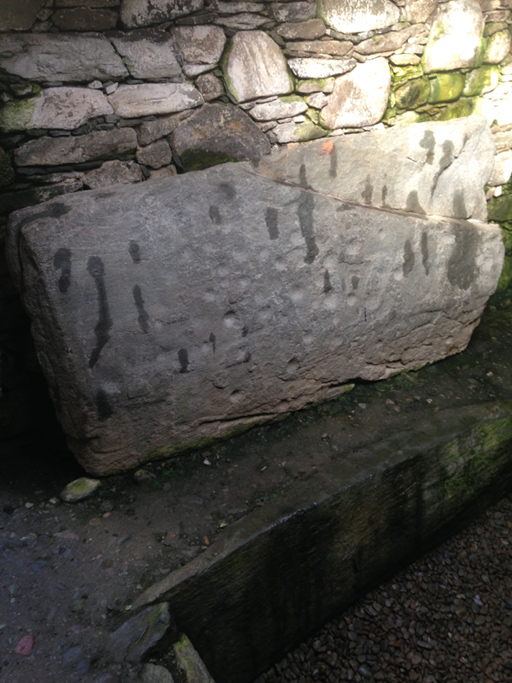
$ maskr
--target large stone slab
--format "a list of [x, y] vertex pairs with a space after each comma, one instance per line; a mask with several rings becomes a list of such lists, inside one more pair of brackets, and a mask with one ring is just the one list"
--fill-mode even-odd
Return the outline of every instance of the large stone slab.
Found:
[[284, 148], [261, 160], [258, 167], [259, 172], [280, 182], [293, 183], [342, 199], [379, 207], [430, 215], [486, 220], [487, 216], [484, 188], [494, 168], [494, 142], [486, 121], [481, 117], [470, 117], [449, 122], [434, 122], [411, 125], [312, 142], [295, 148]]
[[477, 65], [482, 47], [481, 43], [484, 26], [484, 19], [482, 11], [477, 0], [450, 0], [449, 2], [440, 4], [434, 18], [428, 42], [425, 49], [424, 62], [426, 72], [439, 71], [448, 71]]
[[306, 188], [277, 182], [255, 173], [248, 163], [228, 164], [168, 179], [75, 194], [12, 214], [9, 226], [9, 262], [32, 321], [33, 335], [57, 411], [74, 453], [88, 471], [103, 475], [153, 458], [164, 457], [343, 392], [345, 383], [355, 378], [381, 380], [400, 370], [415, 368], [464, 349], [501, 271], [503, 247], [499, 226], [442, 218], [430, 218], [348, 203]]
[[43, 89], [39, 96], [19, 101], [6, 102], [0, 112], [0, 129], [6, 132], [18, 130], [39, 129], [55, 129], [72, 130], [77, 128], [93, 117], [112, 114], [113, 110], [106, 97], [101, 91], [88, 88], [64, 87]]
[[45, 4], [45, 0], [19, 0], [16, 2], [2, 2], [0, 6], [0, 31], [5, 31], [14, 30], [21, 31], [29, 30], [36, 19], [39, 12]]
[[240, 102], [267, 96], [289, 94], [293, 88], [292, 80], [288, 74], [286, 61], [279, 47], [268, 35], [261, 31], [242, 31], [235, 34], [223, 62], [223, 68], [226, 86], [235, 99]]
[[180, 26], [172, 28], [172, 32], [185, 62], [192, 64], [215, 64], [220, 60], [226, 41], [226, 37], [223, 30], [219, 27], [215, 26]]
[[127, 77], [129, 74], [120, 57], [106, 38], [98, 34], [87, 34], [83, 35], [71, 34], [47, 33], [43, 34], [3, 34], [0, 52], [0, 68], [11, 74], [27, 79], [44, 82], [64, 81], [69, 82], [88, 82], [98, 79], [102, 81]]

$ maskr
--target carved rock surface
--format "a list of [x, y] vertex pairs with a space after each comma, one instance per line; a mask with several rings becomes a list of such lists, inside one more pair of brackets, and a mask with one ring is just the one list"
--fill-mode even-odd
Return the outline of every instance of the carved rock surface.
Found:
[[466, 346], [489, 295], [494, 291], [501, 269], [503, 246], [499, 226], [445, 218], [433, 218], [348, 203], [313, 190], [274, 181], [254, 172], [249, 163], [238, 163], [150, 182], [79, 193], [12, 214], [8, 229], [8, 259], [33, 323], [33, 336], [69, 445], [89, 473], [107, 474], [156, 457], [167, 457], [178, 451], [343, 392], [345, 383], [357, 377], [375, 381], [459, 351]]
[[0, 69], [4, 69], [7, 73], [19, 76], [26, 79], [45, 82], [65, 81], [86, 83], [96, 79], [102, 80], [126, 78], [129, 74], [120, 57], [106, 37], [96, 34], [50, 34], [8, 34], [2, 36], [2, 49], [0, 53]]
[[487, 215], [484, 188], [494, 168], [494, 143], [487, 122], [481, 117], [469, 117], [448, 122], [433, 122], [403, 126], [314, 142], [304, 146], [281, 149], [260, 161], [258, 171], [281, 182], [294, 183], [341, 199], [379, 207], [430, 215], [487, 220]]

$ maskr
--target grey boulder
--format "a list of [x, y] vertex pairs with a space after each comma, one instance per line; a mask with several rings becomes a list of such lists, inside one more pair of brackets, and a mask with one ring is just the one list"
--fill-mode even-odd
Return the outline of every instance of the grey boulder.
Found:
[[[464, 349], [488, 299], [496, 287], [504, 255], [500, 227], [477, 222], [404, 213], [343, 201], [314, 188], [278, 182], [255, 173], [249, 163], [229, 164], [165, 179], [80, 193], [12, 214], [8, 229], [8, 260], [29, 314], [39, 358], [71, 449], [88, 472], [105, 475], [208, 442], [315, 402], [339, 395], [354, 378], [376, 380], [429, 363]], [[433, 148], [434, 159], [444, 153]]]

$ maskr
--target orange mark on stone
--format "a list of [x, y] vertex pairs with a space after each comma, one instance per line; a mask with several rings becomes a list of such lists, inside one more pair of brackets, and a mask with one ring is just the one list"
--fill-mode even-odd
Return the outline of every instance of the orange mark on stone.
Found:
[[330, 155], [333, 153], [334, 149], [334, 143], [332, 139], [326, 141], [322, 144], [318, 154], [324, 156]]

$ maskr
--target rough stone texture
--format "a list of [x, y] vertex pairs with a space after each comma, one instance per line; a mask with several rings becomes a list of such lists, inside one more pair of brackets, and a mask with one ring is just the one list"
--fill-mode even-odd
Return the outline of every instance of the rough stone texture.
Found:
[[509, 30], [505, 30], [496, 33], [491, 36], [485, 50], [484, 58], [484, 62], [490, 64], [498, 64], [505, 59], [511, 48], [511, 36]]
[[255, 105], [248, 111], [251, 117], [258, 121], [263, 121], [275, 119], [282, 119], [295, 116], [307, 111], [307, 105], [302, 98], [295, 96], [287, 96], [270, 102]]
[[276, 182], [255, 173], [248, 164], [230, 164], [162, 180], [74, 194], [13, 214], [8, 229], [10, 266], [30, 315], [36, 348], [70, 446], [87, 471], [105, 474], [243, 429], [247, 426], [342, 393], [344, 383], [356, 377], [375, 381], [464, 349], [499, 275], [503, 254], [500, 227], [445, 218], [430, 218], [351, 204], [299, 186]]
[[349, 2], [342, 0], [318, 0], [319, 14], [331, 28], [343, 33], [355, 33], [388, 27], [400, 21], [400, 13], [398, 7], [389, 0], [353, 0]]
[[308, 94], [317, 92], [332, 93], [335, 83], [335, 78], [325, 78], [323, 79], [318, 79], [298, 81], [296, 85], [296, 91], [303, 94]]
[[347, 59], [343, 60], [335, 59], [328, 59], [310, 58], [307, 57], [303, 58], [291, 58], [288, 62], [289, 67], [296, 76], [302, 79], [324, 79], [336, 75], [344, 74], [350, 71], [356, 67], [357, 63], [354, 59]]
[[204, 0], [123, 0], [121, 7], [121, 20], [124, 26], [131, 28], [148, 26], [153, 24], [160, 23], [194, 12], [203, 8]]
[[273, 3], [270, 5], [271, 11], [271, 15], [276, 21], [283, 22], [300, 22], [315, 18], [317, 13], [316, 3], [302, 2], [298, 2]]
[[99, 189], [111, 185], [131, 183], [139, 182], [143, 180], [142, 172], [138, 164], [133, 161], [126, 161], [114, 160], [103, 163], [101, 167], [86, 173], [83, 180], [84, 186], [89, 189]]
[[77, 128], [93, 117], [112, 114], [113, 110], [104, 94], [99, 91], [87, 88], [59, 87], [42, 90], [39, 97], [23, 100], [24, 107], [14, 101], [6, 103], [0, 111], [0, 128], [6, 132], [18, 130], [39, 129], [55, 129], [72, 130]]
[[461, 68], [475, 66], [479, 56], [484, 24], [484, 18], [477, 0], [451, 0], [446, 3], [440, 4], [436, 13], [425, 52], [425, 72], [440, 71], [448, 71]]
[[437, 0], [406, 0], [405, 5], [406, 19], [414, 24], [426, 22], [437, 8]]
[[232, 32], [233, 30], [244, 31], [253, 30], [259, 28], [265, 24], [268, 24], [268, 17], [257, 14], [244, 13], [242, 14], [226, 17], [220, 17], [215, 20], [215, 23], [219, 25], [224, 26]]
[[52, 15], [52, 20], [55, 26], [61, 30], [66, 31], [102, 31], [114, 29], [116, 27], [118, 19], [118, 12], [107, 9], [98, 9], [87, 7], [74, 7], [74, 8], [59, 10]]
[[280, 25], [276, 30], [279, 35], [286, 40], [313, 40], [324, 36], [326, 32], [326, 28], [324, 22], [320, 19], [311, 19], [306, 21], [297, 23], [285, 23]]
[[287, 43], [286, 48], [287, 54], [298, 57], [308, 57], [312, 55], [317, 56], [329, 56], [341, 57], [346, 56], [353, 48], [352, 43], [348, 41], [323, 40], [321, 41], [299, 41], [292, 43]]
[[120, 85], [113, 94], [107, 97], [117, 115], [124, 118], [132, 118], [157, 114], [167, 114], [174, 113], [199, 106], [203, 103], [203, 98], [197, 89], [188, 83], [146, 83], [134, 85]]
[[139, 79], [154, 79], [175, 78], [181, 76], [181, 68], [176, 57], [176, 44], [168, 32], [157, 29], [147, 29], [125, 33], [116, 33], [110, 37], [117, 51], [122, 57], [132, 77]]
[[174, 644], [173, 648], [178, 668], [184, 672], [187, 682], [194, 683], [215, 683], [198, 653], [186, 635], [183, 635], [178, 642]]
[[171, 623], [168, 603], [164, 602], [144, 609], [127, 621], [115, 631], [111, 633], [108, 645], [109, 652], [115, 661], [126, 661], [136, 663], [160, 641], [165, 634]]
[[510, 180], [512, 173], [512, 150], [509, 149], [496, 155], [495, 159], [493, 172], [488, 182], [489, 185], [493, 186], [504, 185]]
[[430, 215], [487, 220], [484, 187], [491, 175], [494, 163], [494, 143], [486, 121], [479, 116], [447, 122], [422, 123], [319, 141], [291, 149], [279, 150], [259, 162], [257, 171], [280, 182], [296, 184], [346, 200], [374, 206]]
[[98, 159], [109, 159], [125, 155], [136, 150], [137, 144], [135, 130], [128, 128], [118, 129], [118, 130], [94, 132], [86, 135], [51, 138], [46, 137], [30, 141], [14, 151], [14, 158], [17, 166], [56, 166], [66, 164], [76, 164]]
[[220, 27], [212, 26], [180, 26], [172, 28], [172, 34], [175, 38], [180, 51], [185, 61], [191, 64], [216, 64], [220, 59], [226, 42], [226, 38], [224, 32]]
[[228, 54], [223, 63], [223, 68], [226, 86], [235, 99], [240, 102], [267, 96], [289, 94], [292, 90], [293, 86], [287, 70], [286, 61], [278, 46], [268, 35], [261, 31], [245, 31], [237, 33], [233, 38]]
[[222, 83], [218, 77], [211, 73], [207, 73], [198, 77], [196, 81], [196, 86], [206, 102], [219, 98], [225, 94], [224, 87]]
[[381, 119], [386, 109], [390, 91], [391, 77], [387, 61], [383, 58], [378, 58], [359, 65], [352, 71], [337, 79], [333, 92], [329, 97], [329, 103], [322, 111], [322, 121], [328, 128], [355, 127], [361, 127], [375, 124]]
[[255, 162], [270, 152], [270, 146], [266, 137], [245, 113], [237, 108], [215, 104], [204, 106], [201, 110], [184, 121], [173, 133], [173, 146], [185, 170], [192, 170], [209, 166], [223, 161], [248, 160]]
[[503, 82], [493, 90], [488, 99], [483, 97], [480, 104], [481, 113], [487, 118], [489, 124], [496, 122], [500, 125], [505, 125], [512, 124], [512, 108], [510, 105], [510, 99], [512, 96], [512, 82]]
[[45, 4], [45, 0], [19, 0], [12, 2], [6, 0], [0, 4], [0, 31], [8, 31], [12, 30], [21, 31], [29, 30], [36, 19], [40, 10]]
[[309, 120], [302, 122], [292, 121], [278, 124], [268, 132], [268, 137], [272, 143], [283, 144], [312, 140], [325, 137], [327, 133], [325, 129], [315, 124]]
[[99, 35], [70, 35], [69, 34], [10, 34], [2, 36], [2, 48], [0, 52], [0, 68], [9, 73], [26, 79], [45, 82], [52, 82], [59, 80], [70, 82], [89, 82], [96, 79], [101, 81], [127, 77], [128, 73], [119, 56], [106, 38]]
[[189, 109], [188, 110], [167, 116], [161, 117], [155, 120], [145, 121], [141, 124], [138, 130], [138, 139], [140, 145], [147, 145], [154, 141], [171, 134], [181, 122], [187, 118], [192, 113]]
[[381, 52], [387, 52], [394, 51], [400, 48], [406, 43], [408, 39], [416, 33], [415, 27], [409, 27], [399, 31], [394, 31], [384, 34], [375, 36], [367, 40], [363, 41], [357, 45], [357, 52], [364, 55], [375, 54]]
[[137, 152], [137, 161], [141, 164], [148, 166], [153, 169], [158, 169], [164, 166], [171, 164], [173, 159], [172, 152], [166, 139], [164, 138], [139, 149]]
[[145, 664], [142, 670], [142, 678], [141, 683], [174, 683], [174, 679], [168, 670], [161, 666], [152, 664]]

